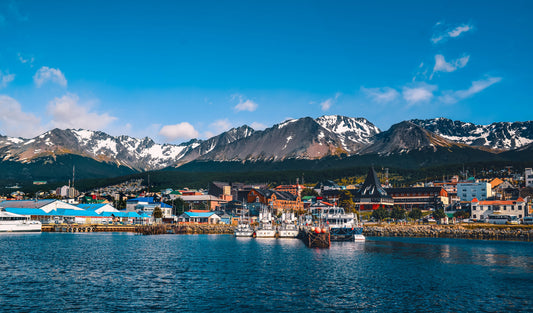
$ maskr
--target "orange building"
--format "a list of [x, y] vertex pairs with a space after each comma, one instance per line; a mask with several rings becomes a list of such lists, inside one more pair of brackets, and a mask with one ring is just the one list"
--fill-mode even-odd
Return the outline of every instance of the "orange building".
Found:
[[303, 210], [303, 204], [300, 197], [293, 194], [289, 192], [266, 189], [253, 189], [248, 193], [247, 200], [248, 203], [258, 202], [267, 205], [275, 211], [275, 214], [278, 214], [284, 211], [296, 211]]

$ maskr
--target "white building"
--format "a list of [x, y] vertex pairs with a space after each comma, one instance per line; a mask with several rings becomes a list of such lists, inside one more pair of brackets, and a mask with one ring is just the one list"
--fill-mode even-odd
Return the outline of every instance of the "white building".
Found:
[[504, 215], [515, 216], [520, 219], [527, 215], [525, 213], [527, 209], [526, 202], [521, 197], [516, 200], [504, 200], [482, 201], [475, 199], [471, 202], [471, 206], [472, 214], [471, 212], [472, 219], [477, 220], [483, 220], [487, 219], [489, 214], [497, 214]]
[[525, 186], [528, 187], [533, 187], [533, 169], [531, 168], [526, 168], [525, 171], [524, 179], [525, 181]]
[[484, 200], [492, 196], [492, 191], [490, 183], [486, 182], [470, 182], [466, 183], [457, 183], [457, 195], [461, 201], [472, 201], [473, 199]]

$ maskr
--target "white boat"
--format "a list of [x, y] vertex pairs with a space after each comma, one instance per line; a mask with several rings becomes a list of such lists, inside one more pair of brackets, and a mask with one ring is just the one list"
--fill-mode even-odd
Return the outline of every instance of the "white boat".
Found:
[[238, 224], [234, 232], [235, 237], [252, 237], [254, 233], [254, 231], [250, 225], [249, 220], [250, 219], [246, 220], [244, 214], [244, 206], [243, 204], [243, 209], [241, 209], [241, 215], [239, 219]]
[[279, 238], [295, 238], [299, 235], [299, 231], [295, 223], [296, 221], [295, 217], [293, 212], [289, 213], [283, 213], [281, 219], [281, 223], [282, 223], [278, 230], [278, 234]]
[[259, 214], [259, 224], [255, 231], [254, 236], [254, 237], [259, 238], [274, 238], [276, 235], [276, 231], [273, 226], [272, 217], [270, 210], [266, 209], [262, 209], [260, 213]]
[[363, 234], [363, 227], [357, 222], [357, 216], [353, 213], [345, 213], [344, 208], [338, 207], [332, 207], [323, 210], [320, 216], [323, 223], [328, 226], [330, 234], [331, 241], [365, 241], [365, 238]]
[[0, 232], [41, 232], [41, 227], [42, 225], [40, 221], [36, 221], [32, 220], [27, 216], [16, 214], [3, 211], [0, 211]]

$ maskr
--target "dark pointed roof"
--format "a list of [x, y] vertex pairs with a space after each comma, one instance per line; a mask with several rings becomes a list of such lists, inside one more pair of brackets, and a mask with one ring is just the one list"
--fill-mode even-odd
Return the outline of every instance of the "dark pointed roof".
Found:
[[373, 167], [369, 171], [366, 178], [364, 183], [357, 193], [356, 197], [361, 198], [391, 198], [382, 186]]

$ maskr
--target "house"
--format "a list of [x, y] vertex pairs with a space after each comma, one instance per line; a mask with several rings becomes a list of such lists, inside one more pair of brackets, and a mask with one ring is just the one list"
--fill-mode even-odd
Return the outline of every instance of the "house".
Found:
[[172, 218], [172, 206], [162, 202], [154, 202], [154, 197], [139, 197], [137, 198], [127, 200], [126, 205], [126, 212], [132, 212], [145, 213], [151, 217], [155, 208], [155, 207], [159, 207], [162, 212], [163, 218]]
[[523, 198], [519, 198], [515, 200], [479, 200], [475, 198], [471, 202], [471, 213], [472, 219], [477, 220], [482, 220], [487, 219], [489, 214], [497, 214], [515, 216], [520, 219], [527, 215], [527, 207], [526, 202]]
[[212, 224], [217, 224], [221, 221], [221, 217], [215, 213], [210, 211], [204, 210], [193, 210], [185, 212], [178, 217], [178, 222], [189, 223]]
[[319, 194], [326, 190], [340, 190], [341, 188], [338, 184], [330, 180], [325, 180], [327, 181], [324, 181], [317, 183], [313, 189]]
[[303, 204], [300, 197], [292, 194], [288, 192], [279, 191], [268, 189], [253, 189], [248, 193], [247, 200], [248, 203], [252, 203], [257, 202], [262, 204], [267, 205], [275, 211], [275, 214], [279, 214], [283, 212], [288, 210], [297, 211], [303, 210]]
[[533, 187], [533, 169], [531, 168], [526, 168], [525, 171], [524, 175], [525, 187]]

